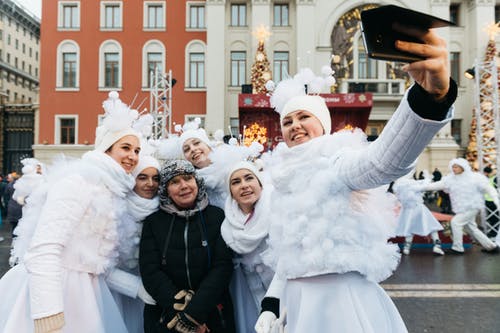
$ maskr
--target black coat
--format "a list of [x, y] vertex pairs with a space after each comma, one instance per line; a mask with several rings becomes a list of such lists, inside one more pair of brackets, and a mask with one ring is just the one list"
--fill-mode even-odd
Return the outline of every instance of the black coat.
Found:
[[[163, 331], [168, 333], [167, 329], [160, 330], [157, 325], [162, 314], [167, 322], [175, 316], [176, 312], [173, 308], [174, 297], [180, 290], [187, 289], [195, 290], [195, 294], [184, 311], [201, 323], [206, 323], [212, 333], [231, 333], [235, 331], [232, 305], [228, 290], [233, 269], [232, 262], [232, 253], [223, 240], [220, 233], [220, 227], [224, 219], [224, 214], [222, 210], [214, 206], [210, 206], [188, 218], [168, 213], [160, 210], [147, 217], [144, 223], [141, 239], [139, 264], [143, 283], [146, 290], [157, 302], [156, 306], [146, 305], [144, 311], [144, 324], [146, 333]], [[166, 255], [163, 259], [163, 253], [167, 241]], [[170, 240], [166, 240], [171, 225]]]

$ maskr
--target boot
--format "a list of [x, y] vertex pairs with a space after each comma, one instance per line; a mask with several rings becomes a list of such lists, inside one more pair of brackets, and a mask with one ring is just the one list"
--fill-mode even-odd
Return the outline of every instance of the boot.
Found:
[[434, 243], [433, 249], [432, 250], [435, 255], [444, 255], [444, 252], [441, 247], [441, 243], [440, 240], [436, 240]]
[[404, 245], [403, 250], [403, 254], [405, 255], [409, 255], [410, 253], [410, 251], [412, 243], [410, 242], [405, 242]]

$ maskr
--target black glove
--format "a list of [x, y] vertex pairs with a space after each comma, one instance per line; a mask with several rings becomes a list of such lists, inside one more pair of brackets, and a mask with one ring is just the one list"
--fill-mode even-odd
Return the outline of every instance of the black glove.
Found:
[[175, 329], [176, 332], [183, 333], [195, 333], [199, 332], [199, 330], [203, 325], [199, 324], [196, 320], [184, 312], [181, 312], [176, 314], [174, 318], [167, 324], [167, 328], [171, 330], [171, 329]]

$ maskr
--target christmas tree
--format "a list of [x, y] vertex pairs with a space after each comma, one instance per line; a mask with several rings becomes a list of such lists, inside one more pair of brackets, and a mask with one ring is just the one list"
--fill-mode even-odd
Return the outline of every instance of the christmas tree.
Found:
[[264, 42], [270, 36], [270, 32], [265, 27], [261, 26], [254, 31], [254, 35], [258, 38], [258, 46], [254, 62], [251, 69], [251, 81], [253, 88], [253, 93], [267, 93], [267, 90], [265, 86], [266, 82], [272, 79], [269, 60], [265, 51]]
[[[466, 152], [466, 157], [473, 169], [477, 170], [482, 166], [490, 165], [492, 166], [496, 165], [496, 152], [491, 149], [495, 145], [495, 131], [493, 130], [495, 126], [494, 115], [494, 106], [492, 102], [492, 86], [491, 73], [485, 71], [480, 73], [479, 69], [475, 67], [475, 75], [480, 75], [479, 92], [480, 117], [481, 131], [482, 136], [480, 145], [477, 140], [478, 120], [476, 114], [476, 105], [473, 109], [473, 115], [469, 135], [469, 143]], [[499, 24], [490, 24], [487, 29], [490, 36], [486, 49], [484, 60], [484, 64], [495, 64], [497, 54], [495, 42], [495, 37], [498, 32]], [[483, 149], [483, 160], [481, 164], [478, 159], [478, 145]], [[499, 87], [500, 77], [497, 77], [497, 90]], [[497, 67], [497, 76], [500, 71]]]

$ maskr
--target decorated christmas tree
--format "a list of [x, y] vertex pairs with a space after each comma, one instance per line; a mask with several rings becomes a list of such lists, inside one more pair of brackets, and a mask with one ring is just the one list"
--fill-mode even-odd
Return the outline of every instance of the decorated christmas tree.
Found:
[[[481, 125], [482, 141], [479, 145], [477, 141], [478, 121], [476, 114], [475, 106], [473, 109], [473, 115], [470, 128], [469, 137], [469, 143], [466, 152], [466, 158], [474, 169], [478, 170], [480, 165], [496, 165], [496, 159], [495, 152], [489, 151], [484, 151], [482, 164], [478, 160], [478, 146], [483, 147], [491, 147], [495, 140], [495, 131], [490, 129], [494, 127], [494, 106], [491, 102], [492, 86], [491, 74], [487, 72], [481, 73], [479, 86], [480, 86], [479, 100], [481, 119], [480, 123]], [[484, 59], [484, 63], [492, 63], [496, 60], [497, 52], [495, 42], [495, 37], [498, 32], [499, 24], [492, 24], [487, 28], [490, 38], [487, 45]], [[500, 76], [496, 79], [497, 88], [500, 81]], [[479, 75], [477, 68], [475, 75]], [[500, 70], [497, 67], [497, 74]], [[491, 148], [486, 149], [491, 151]]]
[[267, 93], [267, 90], [265, 86], [266, 82], [272, 79], [272, 76], [270, 68], [270, 64], [265, 50], [264, 43], [270, 36], [270, 32], [264, 26], [260, 26], [253, 32], [254, 36], [258, 39], [258, 46], [254, 62], [251, 69], [251, 81], [253, 88], [253, 93]]

